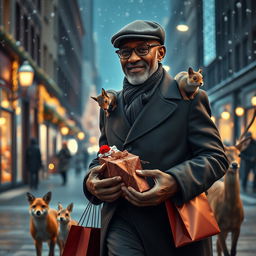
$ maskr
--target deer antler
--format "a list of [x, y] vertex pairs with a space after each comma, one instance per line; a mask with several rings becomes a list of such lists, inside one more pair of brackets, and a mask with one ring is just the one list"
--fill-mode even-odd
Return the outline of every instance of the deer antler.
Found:
[[256, 109], [255, 107], [253, 116], [250, 122], [246, 128], [245, 130], [240, 137], [238, 141], [238, 145], [239, 144], [243, 141], [241, 141], [242, 139], [246, 134], [250, 128], [254, 121], [256, 116]]

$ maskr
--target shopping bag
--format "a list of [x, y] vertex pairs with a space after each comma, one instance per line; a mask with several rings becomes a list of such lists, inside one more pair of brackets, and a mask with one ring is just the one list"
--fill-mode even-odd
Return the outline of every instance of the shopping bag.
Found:
[[[78, 223], [78, 225], [72, 225], [69, 232], [62, 256], [100, 256], [100, 216], [101, 206], [97, 206], [93, 205], [89, 202]], [[84, 227], [83, 225], [85, 220], [87, 221]]]
[[174, 205], [169, 199], [165, 202], [171, 229], [173, 236], [174, 243], [176, 247], [180, 247], [185, 245], [220, 233], [220, 230], [209, 204], [205, 193], [203, 193], [181, 206]]
[[100, 254], [100, 228], [83, 227], [83, 226], [72, 225], [66, 242], [62, 256], [99, 256]]

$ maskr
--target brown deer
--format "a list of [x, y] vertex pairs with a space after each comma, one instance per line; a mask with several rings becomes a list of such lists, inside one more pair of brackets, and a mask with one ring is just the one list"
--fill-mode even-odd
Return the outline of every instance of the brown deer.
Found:
[[[236, 248], [240, 232], [240, 228], [244, 218], [244, 214], [243, 205], [240, 196], [239, 166], [238, 163], [240, 163], [239, 155], [241, 151], [245, 148], [248, 142], [248, 138], [244, 138], [250, 127], [253, 123], [256, 115], [256, 109], [255, 109], [253, 117], [251, 121], [248, 125], [235, 146], [226, 146], [225, 150], [230, 163], [230, 166], [227, 171], [224, 178], [224, 182], [220, 180], [214, 183], [208, 191], [208, 195], [207, 196], [210, 204], [220, 228], [221, 232], [218, 236], [216, 243], [216, 245], [218, 256], [221, 256], [223, 251], [224, 256], [236, 256]], [[230, 231], [232, 235], [231, 249], [230, 254], [227, 248], [226, 241], [227, 236]]]

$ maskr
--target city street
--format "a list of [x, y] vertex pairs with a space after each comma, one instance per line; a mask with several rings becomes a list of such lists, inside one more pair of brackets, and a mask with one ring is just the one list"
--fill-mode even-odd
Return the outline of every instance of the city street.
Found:
[[[25, 194], [29, 190], [27, 186], [22, 188], [13, 190], [0, 195], [0, 224], [1, 228], [0, 235], [0, 256], [32, 256], [36, 255], [33, 242], [29, 232], [29, 224], [28, 203]], [[53, 175], [42, 181], [38, 191], [29, 191], [36, 196], [41, 196], [50, 191], [52, 191], [52, 196], [51, 207], [56, 209], [59, 201], [65, 207], [73, 201], [74, 207], [72, 217], [77, 220], [78, 220], [81, 215], [86, 203], [82, 190], [83, 173], [76, 175], [75, 171], [71, 170], [69, 173], [68, 182], [66, 187], [61, 186], [61, 178], [57, 175]], [[240, 238], [238, 243], [237, 252], [237, 256], [251, 256], [255, 255], [256, 247], [256, 199], [252, 194], [242, 195], [245, 208], [245, 219], [242, 228]], [[48, 256], [48, 246], [44, 243], [43, 250], [43, 256]], [[214, 250], [215, 252], [215, 242], [216, 238], [213, 239]], [[56, 255], [60, 255], [56, 246]], [[230, 242], [228, 244], [230, 247]]]

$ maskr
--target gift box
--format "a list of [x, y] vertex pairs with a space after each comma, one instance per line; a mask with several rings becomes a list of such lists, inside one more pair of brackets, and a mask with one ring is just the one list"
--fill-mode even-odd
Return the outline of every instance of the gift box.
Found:
[[[141, 161], [139, 157], [126, 151], [116, 151], [111, 149], [103, 153], [99, 154], [99, 158], [100, 164], [106, 163], [107, 169], [104, 174], [104, 177], [107, 178], [117, 176], [121, 176], [123, 181], [127, 187], [129, 186], [140, 192], [144, 192], [150, 188], [145, 178], [137, 175], [136, 170], [142, 170]], [[101, 153], [104, 150], [100, 150]]]

